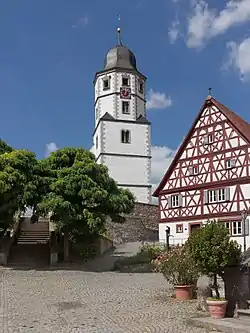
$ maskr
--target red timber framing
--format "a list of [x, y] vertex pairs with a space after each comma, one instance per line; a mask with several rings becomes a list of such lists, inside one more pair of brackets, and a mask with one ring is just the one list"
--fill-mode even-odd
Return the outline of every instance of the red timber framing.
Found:
[[[160, 222], [173, 222], [180, 223], [184, 221], [188, 221], [200, 219], [223, 218], [239, 218], [239, 211], [242, 209], [249, 209], [250, 201], [250, 125], [222, 104], [210, 96], [208, 96], [173, 161], [153, 195], [159, 198], [159, 206]], [[181, 198], [179, 203], [177, 196]]]

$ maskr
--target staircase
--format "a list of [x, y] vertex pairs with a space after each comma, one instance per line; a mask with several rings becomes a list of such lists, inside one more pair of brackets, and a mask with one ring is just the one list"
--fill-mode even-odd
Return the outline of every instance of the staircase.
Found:
[[8, 257], [8, 266], [23, 267], [37, 267], [44, 266], [49, 264], [50, 251], [49, 244], [50, 235], [49, 228], [49, 220], [41, 220], [37, 223], [31, 224], [29, 218], [27, 218], [22, 222], [21, 227], [20, 234], [17, 240], [16, 244], [11, 247], [9, 256]]

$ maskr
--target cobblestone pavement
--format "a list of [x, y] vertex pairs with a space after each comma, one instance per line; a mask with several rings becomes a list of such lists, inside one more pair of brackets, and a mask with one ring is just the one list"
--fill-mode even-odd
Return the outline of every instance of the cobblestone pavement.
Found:
[[111, 272], [99, 273], [63, 270], [59, 271], [45, 271], [0, 269], [0, 333], [46, 333], [50, 332], [57, 333], [177, 333], [206, 333], [205, 329], [190, 327], [185, 321], [193, 315], [196, 315], [195, 302], [183, 302], [177, 301], [170, 297], [171, 291], [162, 277], [156, 274], [124, 274]]

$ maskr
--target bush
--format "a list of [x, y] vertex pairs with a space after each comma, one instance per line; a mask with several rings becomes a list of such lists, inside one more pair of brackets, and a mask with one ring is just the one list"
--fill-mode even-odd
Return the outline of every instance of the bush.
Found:
[[223, 273], [224, 268], [229, 265], [233, 265], [239, 263], [241, 259], [241, 248], [236, 241], [232, 241], [229, 236], [228, 231], [223, 224], [215, 221], [208, 221], [202, 228], [194, 232], [189, 238], [185, 245], [190, 254], [195, 262], [200, 273], [210, 276], [212, 275], [214, 278], [214, 283], [213, 287], [215, 290], [217, 298], [220, 298], [217, 281], [217, 274], [223, 279], [224, 278]]
[[144, 257], [149, 259], [149, 263], [150, 262], [155, 259], [161, 254], [165, 251], [164, 250], [163, 247], [150, 244], [144, 244], [140, 249], [138, 253], [138, 255], [140, 255]]
[[155, 267], [155, 271], [162, 273], [164, 277], [170, 284], [175, 285], [190, 285], [195, 284], [199, 276], [199, 272], [192, 257], [186, 248], [181, 246], [181, 247], [178, 246], [173, 248], [169, 251], [159, 256], [154, 262]]

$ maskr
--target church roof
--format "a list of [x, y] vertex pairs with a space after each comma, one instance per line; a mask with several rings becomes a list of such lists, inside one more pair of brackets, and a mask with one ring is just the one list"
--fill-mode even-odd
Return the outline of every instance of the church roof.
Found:
[[227, 107], [209, 95], [205, 101], [203, 105], [195, 119], [188, 133], [184, 139], [172, 162], [169, 167], [161, 181], [156, 189], [153, 194], [153, 196], [158, 197], [161, 191], [164, 187], [173, 170], [184, 150], [187, 144], [188, 143], [198, 121], [199, 120], [204, 109], [211, 104], [218, 108], [221, 113], [226, 117], [228, 121], [239, 133], [242, 137], [246, 139], [246, 141], [250, 143], [250, 124], [244, 120], [239, 116], [232, 111]]
[[115, 120], [113, 116], [112, 116], [107, 112], [99, 119], [104, 120], [113, 120], [114, 121]]
[[136, 63], [136, 58], [133, 52], [125, 46], [121, 44], [109, 50], [105, 57], [104, 66], [104, 70], [116, 68], [128, 69], [132, 69], [137, 70]]
[[142, 115], [141, 115], [137, 118], [136, 122], [139, 123], [150, 124], [150, 122]]

